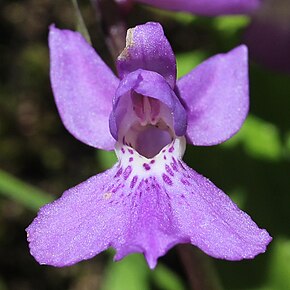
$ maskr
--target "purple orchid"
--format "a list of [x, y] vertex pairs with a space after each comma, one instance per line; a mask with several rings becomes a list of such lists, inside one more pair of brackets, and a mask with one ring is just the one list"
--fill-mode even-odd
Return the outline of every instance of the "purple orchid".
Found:
[[208, 180], [187, 166], [182, 160], [187, 142], [196, 145], [213, 145], [223, 142], [239, 130], [248, 112], [248, 77], [247, 50], [245, 46], [239, 46], [228, 53], [214, 56], [176, 82], [176, 64], [174, 54], [159, 23], [148, 23], [128, 30], [125, 48], [117, 60], [118, 79], [79, 33], [51, 27], [49, 37], [51, 64], [51, 80], [56, 103], [64, 125], [76, 138], [89, 145], [106, 150], [115, 149], [119, 162], [110, 169], [66, 191], [60, 199], [41, 208], [37, 217], [27, 229], [31, 253], [39, 263], [57, 266], [67, 266], [92, 257], [110, 247], [116, 248], [115, 260], [119, 260], [130, 253], [139, 252], [145, 255], [150, 268], [155, 268], [157, 259], [178, 243], [191, 243], [213, 257], [231, 260], [238, 260], [251, 258], [264, 251], [271, 238], [266, 230], [259, 229], [249, 216], [238, 208], [229, 197]]
[[169, 10], [178, 11], [182, 11], [189, 12], [195, 14], [207, 16], [211, 16], [231, 14], [242, 14], [249, 13], [258, 8], [260, 4], [261, 0], [115, 0], [124, 6], [126, 5], [130, 6], [133, 1], [154, 6], [158, 8]]

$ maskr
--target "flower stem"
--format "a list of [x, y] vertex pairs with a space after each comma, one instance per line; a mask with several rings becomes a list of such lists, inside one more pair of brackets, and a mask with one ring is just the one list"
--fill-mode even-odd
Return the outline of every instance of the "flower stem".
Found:
[[207, 256], [196, 248], [190, 245], [184, 244], [177, 246], [177, 250], [181, 260], [184, 266], [185, 270], [191, 290], [222, 290], [221, 284], [219, 280], [211, 262]]
[[125, 20], [125, 11], [117, 2], [110, 0], [91, 0], [93, 7], [95, 8], [97, 20], [100, 21], [103, 28], [106, 40], [107, 45], [110, 51], [112, 58], [116, 59], [120, 53], [121, 53], [125, 46], [126, 33], [127, 27]]
[[49, 194], [42, 191], [41, 190], [26, 183], [6, 172], [0, 169], [0, 194], [25, 206], [27, 208], [36, 211], [42, 206], [47, 203], [51, 202], [53, 199], [52, 195]]

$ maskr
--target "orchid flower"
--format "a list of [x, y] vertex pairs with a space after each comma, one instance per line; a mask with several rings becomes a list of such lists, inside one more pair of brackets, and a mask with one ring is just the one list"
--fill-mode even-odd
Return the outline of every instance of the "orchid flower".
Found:
[[176, 62], [173, 52], [160, 24], [148, 23], [128, 30], [125, 48], [117, 60], [118, 78], [113, 73], [79, 33], [50, 27], [49, 38], [51, 65], [51, 81], [56, 103], [64, 125], [78, 140], [97, 148], [107, 150], [115, 149], [118, 161], [111, 169], [99, 174], [64, 192], [61, 198], [41, 208], [38, 215], [27, 230], [31, 253], [39, 263], [61, 267], [70, 265], [91, 258], [110, 247], [116, 250], [115, 260], [119, 260], [131, 253], [143, 253], [150, 268], [155, 268], [157, 259], [178, 243], [191, 243], [213, 257], [230, 260], [249, 259], [264, 251], [271, 238], [266, 230], [261, 229], [220, 190], [210, 181], [187, 166], [182, 160], [187, 143], [197, 145], [213, 145], [225, 141], [239, 130], [248, 112], [248, 77], [247, 48], [242, 45], [225, 54], [216, 55], [201, 64], [181, 79], [176, 82]]
[[168, 10], [189, 12], [194, 14], [206, 16], [212, 16], [232, 14], [242, 14], [249, 13], [253, 11], [259, 7], [261, 0], [114, 0], [124, 6], [129, 5], [134, 1], [154, 6], [163, 9]]

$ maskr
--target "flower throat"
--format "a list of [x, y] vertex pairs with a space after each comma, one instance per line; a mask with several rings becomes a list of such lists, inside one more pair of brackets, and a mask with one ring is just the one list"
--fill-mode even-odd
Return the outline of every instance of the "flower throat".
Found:
[[152, 158], [160, 152], [162, 148], [171, 143], [174, 138], [174, 134], [172, 128], [172, 117], [167, 106], [160, 102], [160, 101], [150, 97], [144, 96], [133, 91], [131, 94], [132, 106], [135, 116], [134, 120], [123, 138], [123, 143], [135, 149], [138, 153], [147, 158]]

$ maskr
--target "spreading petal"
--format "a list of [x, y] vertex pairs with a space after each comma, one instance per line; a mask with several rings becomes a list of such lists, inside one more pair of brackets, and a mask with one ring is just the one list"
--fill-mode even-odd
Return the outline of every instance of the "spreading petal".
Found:
[[149, 169], [142, 166], [134, 167], [133, 165], [142, 161], [143, 157], [138, 154], [134, 155], [132, 149], [121, 149], [120, 154], [124, 155], [122, 163], [103, 173], [93, 177], [79, 185], [65, 192], [60, 199], [42, 208], [37, 217], [27, 229], [28, 238], [31, 253], [39, 263], [61, 267], [68, 266], [83, 260], [91, 258], [109, 247], [115, 248], [117, 252], [114, 259], [118, 260], [131, 253], [137, 252], [144, 253], [150, 267], [154, 269], [158, 257], [164, 255], [171, 246], [181, 241], [178, 236], [178, 231], [175, 227], [168, 198], [162, 189], [162, 185], [152, 176], [147, 175], [143, 180], [141, 175], [146, 174]]
[[119, 126], [121, 123], [121, 119], [126, 115], [128, 115], [128, 110], [132, 109], [129, 92], [134, 91], [139, 94], [145, 96], [158, 100], [167, 106], [173, 116], [175, 135], [180, 136], [185, 135], [186, 125], [186, 111], [169, 85], [159, 73], [139, 69], [125, 76], [120, 83], [113, 101], [113, 109], [110, 118], [110, 126], [111, 132], [114, 138], [118, 139], [118, 134]]
[[114, 189], [108, 189], [113, 185], [114, 179], [117, 169], [114, 168], [99, 175], [93, 177], [73, 188], [66, 191], [61, 198], [52, 203], [47, 205], [40, 209], [37, 217], [27, 229], [28, 239], [30, 246], [31, 253], [39, 263], [61, 267], [71, 265], [85, 259], [91, 258], [100, 252], [108, 248], [114, 239], [117, 239], [121, 229], [119, 225], [124, 217], [122, 205], [117, 203], [112, 193]]
[[248, 13], [254, 10], [259, 7], [261, 0], [136, 0], [136, 1], [154, 6], [165, 9], [169, 10], [190, 12], [196, 14], [208, 16], [222, 15], [231, 14], [241, 14]]
[[150, 267], [154, 269], [158, 258], [163, 255], [172, 247], [178, 243], [190, 242], [214, 257], [232, 260], [239, 260], [245, 258], [252, 258], [256, 255], [265, 251], [266, 246], [271, 239], [267, 232], [258, 228], [248, 215], [239, 210], [223, 192], [215, 187], [212, 183], [189, 168], [180, 160], [185, 150], [183, 137], [168, 145], [156, 156], [151, 159], [145, 158], [129, 147], [118, 143], [116, 149], [120, 162], [110, 170], [91, 178], [79, 185], [65, 192], [59, 200], [42, 208], [36, 218], [27, 230], [31, 253], [39, 263], [57, 266], [66, 266], [91, 257], [111, 246], [116, 249], [115, 259], [118, 260], [133, 252], [139, 252], [144, 254]]
[[265, 252], [267, 244], [272, 240], [266, 230], [259, 228], [246, 213], [240, 210], [230, 199], [226, 194], [219, 189], [210, 181], [187, 166], [181, 161], [176, 162], [173, 160], [171, 168], [175, 175], [174, 180], [171, 186], [166, 185], [165, 189], [168, 193], [171, 199], [171, 203], [174, 216], [177, 220], [182, 233], [190, 239], [190, 242], [198, 247], [206, 253], [214, 257], [229, 260], [237, 260], [254, 258], [258, 254]]
[[170, 45], [163, 31], [162, 26], [158, 23], [149, 22], [143, 25], [137, 26], [128, 30], [126, 41], [126, 47], [117, 59], [117, 68], [121, 79], [129, 73], [138, 69], [142, 69], [156, 72], [162, 75], [172, 88], [174, 88], [176, 79], [176, 62], [174, 54]]
[[218, 144], [228, 139], [238, 131], [245, 119], [248, 112], [249, 104], [248, 71], [248, 67], [247, 48], [242, 45], [225, 54], [220, 54], [208, 59], [178, 81], [177, 85], [180, 95], [187, 107], [187, 116], [188, 120], [187, 133], [188, 142], [195, 145], [213, 145]]
[[55, 99], [60, 115], [65, 126], [76, 138], [85, 143], [94, 147], [107, 150], [113, 149], [115, 142], [110, 133], [109, 128], [109, 116], [111, 109], [112, 99], [119, 82], [118, 80], [107, 66], [79, 33], [67, 30], [60, 30], [51, 25], [49, 36], [49, 41], [51, 65], [51, 81]]

